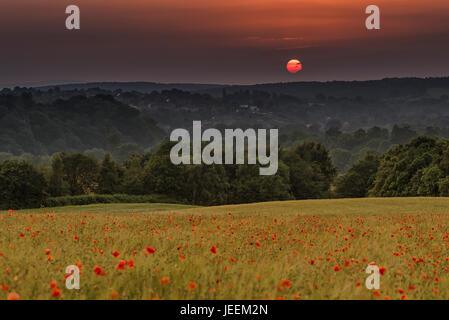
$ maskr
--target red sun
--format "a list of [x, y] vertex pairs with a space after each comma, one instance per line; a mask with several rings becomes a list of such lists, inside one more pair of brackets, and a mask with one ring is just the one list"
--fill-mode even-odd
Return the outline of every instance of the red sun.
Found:
[[292, 73], [293, 74], [297, 73], [298, 71], [302, 70], [302, 65], [300, 61], [296, 59], [293, 59], [288, 62], [286, 67], [287, 67], [288, 72]]

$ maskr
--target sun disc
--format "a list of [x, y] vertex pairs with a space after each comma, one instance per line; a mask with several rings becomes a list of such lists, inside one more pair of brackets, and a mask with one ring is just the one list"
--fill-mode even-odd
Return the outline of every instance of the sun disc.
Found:
[[302, 64], [299, 60], [295, 59], [291, 59], [287, 64], [287, 68], [288, 72], [292, 73], [293, 74], [297, 73], [298, 71], [302, 70]]

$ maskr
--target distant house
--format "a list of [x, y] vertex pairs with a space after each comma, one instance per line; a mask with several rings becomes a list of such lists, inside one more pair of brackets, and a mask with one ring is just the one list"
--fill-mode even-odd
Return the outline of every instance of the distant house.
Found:
[[249, 109], [253, 112], [258, 112], [260, 110], [258, 106], [250, 106]]
[[252, 112], [258, 112], [260, 110], [258, 106], [253, 105], [251, 106], [247, 104], [244, 104], [239, 106], [240, 109], [250, 110]]

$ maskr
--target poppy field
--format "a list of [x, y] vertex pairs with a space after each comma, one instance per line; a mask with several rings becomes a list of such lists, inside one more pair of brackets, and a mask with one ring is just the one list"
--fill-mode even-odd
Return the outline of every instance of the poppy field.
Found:
[[[135, 204], [101, 205], [15, 211], [11, 210], [0, 212], [0, 299], [15, 299], [379, 299], [449, 299], [449, 198], [368, 198], [364, 199], [291, 201], [199, 208], [176, 205]], [[378, 265], [380, 276], [380, 289], [368, 290], [364, 284], [369, 275], [365, 271], [370, 264]], [[80, 269], [80, 289], [66, 289], [66, 268], [71, 264]]]

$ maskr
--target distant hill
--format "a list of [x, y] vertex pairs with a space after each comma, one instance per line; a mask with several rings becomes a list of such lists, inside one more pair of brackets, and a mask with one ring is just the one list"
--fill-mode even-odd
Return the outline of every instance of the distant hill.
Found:
[[[449, 77], [441, 78], [388, 78], [380, 80], [360, 81], [340, 81], [318, 82], [299, 82], [273, 83], [249, 85], [240, 85], [226, 86], [226, 92], [231, 93], [246, 90], [257, 90], [280, 94], [288, 95], [300, 98], [312, 98], [318, 95], [330, 96], [339, 98], [344, 97], [354, 98], [358, 96], [369, 98], [380, 98], [423, 95], [432, 91], [438, 92], [442, 90], [445, 94], [449, 93]], [[216, 87], [196, 90], [214, 95], [221, 95], [223, 87]]]
[[101, 149], [112, 151], [125, 144], [126, 148], [147, 148], [164, 136], [164, 132], [150, 119], [142, 115], [140, 111], [124, 104], [107, 95], [98, 95], [93, 97], [75, 96], [65, 100], [59, 99], [47, 104], [36, 103], [30, 93], [24, 93], [20, 95], [0, 95], [0, 152], [6, 152], [18, 155], [23, 153], [40, 154], [51, 154], [63, 151], [67, 152], [82, 151], [92, 149]]
[[53, 89], [57, 87], [61, 90], [83, 90], [95, 88], [112, 91], [120, 90], [125, 91], [135, 91], [145, 93], [149, 93], [153, 91], [171, 90], [176, 89], [186, 91], [192, 91], [209, 90], [223, 87], [223, 85], [205, 84], [186, 84], [166, 83], [168, 84], [149, 82], [93, 82], [91, 83], [81, 83], [57, 85], [44, 86], [36, 87], [36, 89], [45, 90]]
[[247, 85], [201, 84], [181, 83], [130, 82], [99, 82], [36, 87], [36, 89], [43, 90], [47, 90], [58, 87], [61, 90], [83, 90], [95, 88], [112, 91], [120, 90], [123, 91], [135, 91], [145, 93], [156, 91], [170, 90], [174, 89], [193, 92], [206, 93], [216, 96], [221, 96], [224, 88], [229, 93], [247, 90], [256, 90], [288, 95], [301, 98], [311, 98], [321, 94], [328, 96], [339, 97], [354, 97], [359, 96], [373, 98], [381, 98], [399, 96], [412, 96], [421, 95], [432, 92], [437, 92], [449, 93], [449, 77], [443, 77], [439, 78], [387, 78], [379, 80], [359, 81], [298, 82], [274, 83]]
[[201, 120], [203, 128], [279, 128], [281, 145], [292, 145], [300, 141], [311, 140], [323, 143], [331, 152], [339, 168], [344, 170], [368, 150], [384, 153], [391, 145], [407, 142], [417, 135], [449, 137], [449, 78], [396, 78], [367, 81], [299, 82], [245, 85], [169, 84], [142, 82], [102, 82], [0, 90], [0, 160], [12, 154], [50, 155], [56, 152], [88, 151], [99, 155], [110, 151], [117, 160], [156, 145], [175, 128], [191, 128], [193, 120]]

